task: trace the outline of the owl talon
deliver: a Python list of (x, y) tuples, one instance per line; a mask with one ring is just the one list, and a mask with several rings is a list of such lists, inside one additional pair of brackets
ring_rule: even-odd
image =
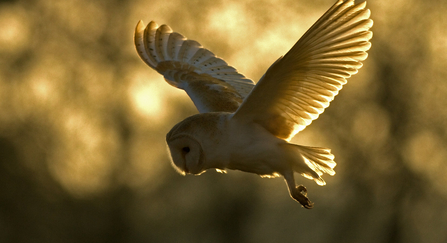
[(304, 186), (300, 185), (296, 187), (296, 190), (293, 196), (293, 198), (301, 204), (304, 208), (308, 209), (312, 209), (314, 204), (308, 199), (307, 194), (307, 190)]
[(307, 196), (307, 188), (302, 185), (297, 186), (296, 188), (299, 192), (305, 196)]
[(284, 177), (289, 190), (290, 196), (295, 200), (301, 204), (304, 208), (309, 209), (313, 208), (313, 203), (308, 199), (307, 194), (307, 188), (302, 185), (300, 185), (296, 186), (292, 172), (284, 173)]

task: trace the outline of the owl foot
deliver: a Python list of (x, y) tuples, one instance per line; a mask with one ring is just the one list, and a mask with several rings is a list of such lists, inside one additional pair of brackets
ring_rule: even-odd
[(296, 186), (295, 191), (292, 195), (293, 198), (301, 204), (304, 208), (309, 209), (313, 208), (314, 203), (310, 201), (307, 196), (307, 190), (304, 186), (300, 185), (298, 186)]
[(296, 186), (294, 179), (293, 172), (289, 172), (284, 174), (284, 177), (289, 190), (290, 196), (295, 200), (301, 204), (304, 208), (309, 209), (313, 208), (313, 203), (308, 199), (307, 194), (307, 188), (302, 185)]
[(296, 187), (296, 191), (297, 190), (302, 194), (305, 196), (307, 196), (307, 188), (302, 185), (300, 185)]

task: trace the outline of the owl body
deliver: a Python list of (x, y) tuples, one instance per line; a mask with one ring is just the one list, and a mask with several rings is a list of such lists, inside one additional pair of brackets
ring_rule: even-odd
[(323, 174), (334, 175), (336, 163), (330, 149), (291, 144), (290, 139), (304, 129), (323, 112), (346, 83), (348, 78), (357, 73), (362, 66), (372, 43), (368, 42), (372, 38), (370, 12), (366, 7), (366, 2), (355, 4), (353, 0), (338, 0), (335, 4), (309, 29), (287, 53), (272, 64), (256, 84), (194, 40), (190, 40), (165, 25), (158, 26), (153, 20), (146, 27), (140, 20), (135, 30), (134, 41), (138, 55), (148, 65), (164, 76), (168, 84), (185, 91), (198, 110), (199, 114), (188, 117), (173, 127), (166, 136), (166, 140), (174, 168), (182, 174), (200, 174), (211, 168), (223, 171), (228, 169), (254, 173), (264, 177), (284, 176), (290, 196), (306, 208), (312, 208), (313, 204), (307, 197), (307, 189), (303, 186), (296, 186), (294, 176), (297, 173), (322, 185), (326, 184), (322, 177)]
[[(182, 152), (185, 158), (192, 155), (189, 153), (199, 153), (202, 161), (200, 165), (196, 166), (193, 164), (174, 164), (181, 173), (200, 174), (206, 170), (215, 168), (221, 171), (228, 169), (254, 173), (266, 177), (275, 177), (289, 173), (312, 173), (296, 149), (291, 149), (290, 144), (285, 141), (274, 136), (267, 130), (260, 125), (243, 122), (233, 118), (233, 113), (211, 112), (194, 115), (188, 118), (173, 127), (167, 136), (167, 141), (168, 145), (171, 149), (171, 153), (176, 149)], [(201, 150), (193, 150), (193, 142), (189, 141), (178, 143), (179, 138), (187, 140), (193, 139), (200, 144)]]
[(231, 119), (230, 124), (232, 135), (229, 139), (228, 145), (231, 146), (231, 155), (230, 160), (226, 167), (229, 169), (253, 173), (263, 176), (270, 177), (276, 177), (278, 173), (283, 175), (286, 170), (291, 169), (287, 162), (286, 156), (281, 145), (286, 143), (285, 141), (274, 136), (263, 127), (261, 125), (242, 122), (235, 119)]

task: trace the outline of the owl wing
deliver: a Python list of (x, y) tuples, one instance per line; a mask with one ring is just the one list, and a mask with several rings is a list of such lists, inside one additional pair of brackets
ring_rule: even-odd
[(152, 21), (145, 27), (142, 21), (139, 21), (135, 29), (134, 40), (137, 52), (142, 60), (148, 65), (164, 76), (165, 80), (170, 84), (175, 87), (185, 90), (194, 103), (200, 113), (221, 111), (222, 112), (235, 112), (242, 102), (245, 97), (250, 93), (254, 86), (254, 82), (246, 78), (234, 68), (230, 66), (223, 60), (217, 57), (211, 52), (203, 47), (197, 42), (193, 40), (189, 40), (179, 33), (173, 32), (169, 26), (163, 25), (159, 27), (156, 23)]
[(365, 8), (366, 2), (355, 5), (353, 0), (344, 1), (340, 0), (329, 9), (300, 39), (286, 55), (276, 61), (267, 71), (250, 94), (236, 112), (232, 119), (239, 119), (258, 123), (279, 138), (289, 140), (297, 133), (302, 130), (320, 115), (338, 93), (349, 77), (358, 72), (362, 65), (361, 61), (367, 58), (366, 51), (370, 49), (372, 32), (368, 30), (372, 27), (373, 22), (370, 18), (370, 10)]

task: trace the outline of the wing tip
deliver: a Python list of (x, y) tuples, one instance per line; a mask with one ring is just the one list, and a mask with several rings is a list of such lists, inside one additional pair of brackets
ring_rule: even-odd
[(135, 28), (134, 35), (134, 44), (137, 52), (140, 58), (148, 65), (153, 68), (155, 68), (155, 64), (151, 57), (150, 58), (150, 53), (147, 53), (146, 49), (145, 38), (145, 33), (147, 30), (151, 31), (151, 28), (157, 27), (157, 24), (153, 21), (152, 21), (146, 26), (145, 26), (143, 21), (139, 20)]
[(145, 29), (152, 30), (154, 30), (158, 28), (158, 24), (154, 21), (150, 21), (148, 25), (146, 26), (145, 26), (143, 21), (141, 20), (139, 20), (135, 28), (135, 33), (140, 33), (144, 32)]
[(362, 9), (364, 9), (366, 7), (367, 1), (364, 1), (359, 3), (358, 2), (357, 6)]
[(158, 28), (158, 24), (154, 21), (149, 21), (151, 22), (147, 25), (146, 29), (147, 28), (150, 30), (154, 30)]
[(142, 20), (139, 20), (135, 28), (134, 33), (134, 40), (137, 40), (141, 35), (142, 37), (143, 31), (144, 33), (145, 28), (144, 24)]
[(165, 24), (162, 24), (162, 25), (158, 27), (157, 31), (160, 31), (162, 33), (172, 33), (173, 31), (171, 27)]
[(135, 31), (135, 32), (139, 32), (144, 31), (145, 25), (144, 27), (144, 22), (141, 20), (139, 20), (136, 26)]

